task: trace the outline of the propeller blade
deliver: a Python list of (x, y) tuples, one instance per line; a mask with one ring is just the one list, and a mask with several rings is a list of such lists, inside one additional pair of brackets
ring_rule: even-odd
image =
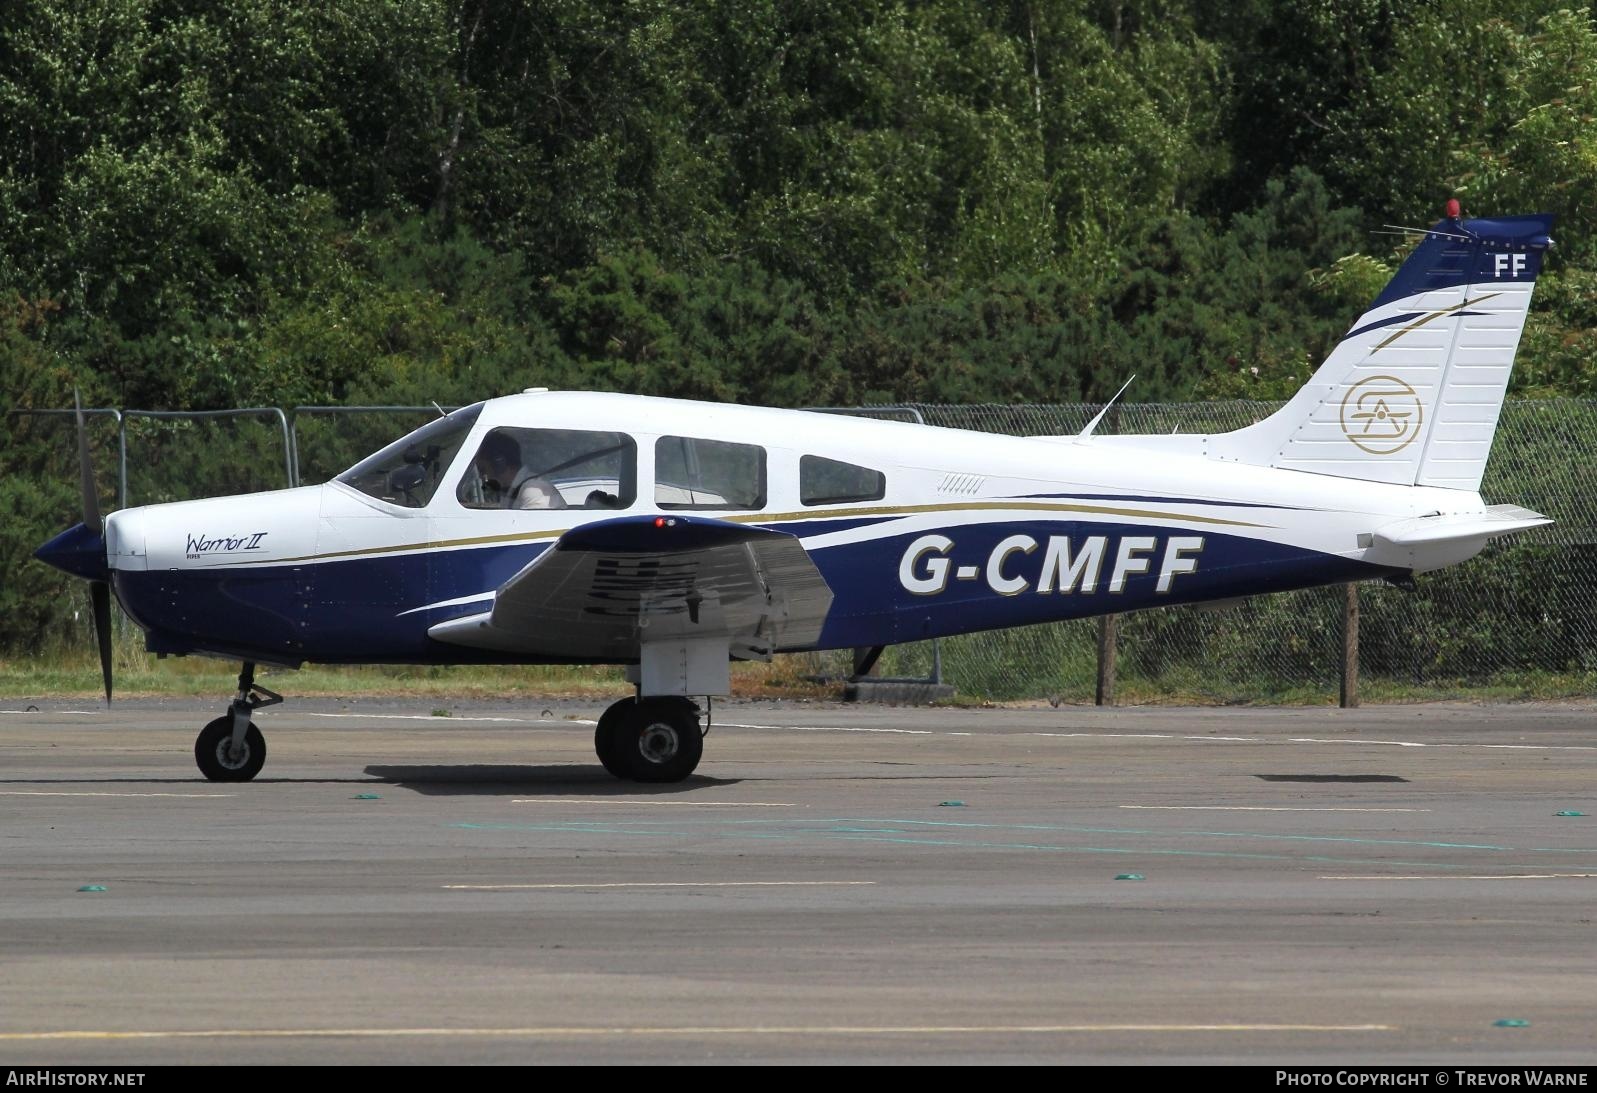
[(112, 690), (112, 654), (110, 588), (108, 583), (103, 581), (90, 581), (90, 587), (94, 626), (98, 643), (98, 649), (107, 703), (111, 704)]
[[(83, 524), (97, 535), (103, 535), (104, 527), (79, 391), (74, 387), (74, 406), (80, 470), (80, 482), (83, 510)], [(105, 692), (108, 706), (112, 699), (112, 649), (110, 587), (106, 581), (91, 580), (90, 585), (93, 619)]]
[(98, 494), (90, 454), (86, 427), (78, 391), (74, 388), (74, 405), (80, 467), (80, 482), (83, 506), (83, 523), (98, 534), (104, 531), (99, 505)]

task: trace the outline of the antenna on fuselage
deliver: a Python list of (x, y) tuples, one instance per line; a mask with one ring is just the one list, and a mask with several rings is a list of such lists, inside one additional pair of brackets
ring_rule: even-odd
[(1120, 397), (1129, 387), (1136, 377), (1134, 373), (1108, 402), (1098, 414), (1092, 418), (1082, 430), (1077, 434), (1076, 443), (1084, 442), (1091, 437), (1095, 429)]
[(441, 417), (448, 417), (447, 413), (442, 408), (435, 400), (429, 400), (431, 405), (437, 410)]

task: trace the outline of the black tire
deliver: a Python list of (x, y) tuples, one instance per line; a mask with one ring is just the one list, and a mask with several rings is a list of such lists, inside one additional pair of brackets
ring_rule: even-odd
[(616, 732), (618, 726), (624, 719), (626, 711), (636, 704), (636, 699), (627, 698), (614, 703), (602, 713), (596, 726), (594, 742), (596, 754), (604, 768), (617, 779), (631, 779), (631, 770), (624, 760), (619, 739)]
[(614, 736), (621, 761), (625, 763), (632, 778), (644, 783), (672, 783), (681, 781), (693, 773), (702, 757), (703, 740), (696, 708), (685, 699), (673, 697), (644, 698), (631, 703), (618, 715)]
[(263, 768), (266, 758), (266, 747), (263, 736), (253, 722), (249, 724), (244, 737), (242, 757), (230, 760), (228, 752), (233, 730), (233, 717), (229, 713), (207, 724), (198, 736), (195, 746), (195, 759), (200, 770), (208, 780), (222, 782), (242, 782), (252, 780)]

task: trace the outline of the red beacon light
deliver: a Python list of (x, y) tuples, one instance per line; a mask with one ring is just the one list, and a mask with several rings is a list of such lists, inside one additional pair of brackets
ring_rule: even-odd
[(1461, 216), (1461, 207), (1458, 198), (1450, 198), (1446, 204), (1446, 217), (1452, 220), (1458, 220)]

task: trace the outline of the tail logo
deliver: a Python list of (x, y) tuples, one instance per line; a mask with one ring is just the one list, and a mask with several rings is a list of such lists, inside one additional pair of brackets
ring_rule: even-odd
[(1342, 431), (1352, 443), (1369, 454), (1382, 456), (1396, 453), (1412, 442), (1419, 434), (1423, 418), (1423, 406), (1415, 389), (1404, 381), (1391, 376), (1374, 376), (1362, 380), (1349, 389), (1342, 402), (1340, 420)]

